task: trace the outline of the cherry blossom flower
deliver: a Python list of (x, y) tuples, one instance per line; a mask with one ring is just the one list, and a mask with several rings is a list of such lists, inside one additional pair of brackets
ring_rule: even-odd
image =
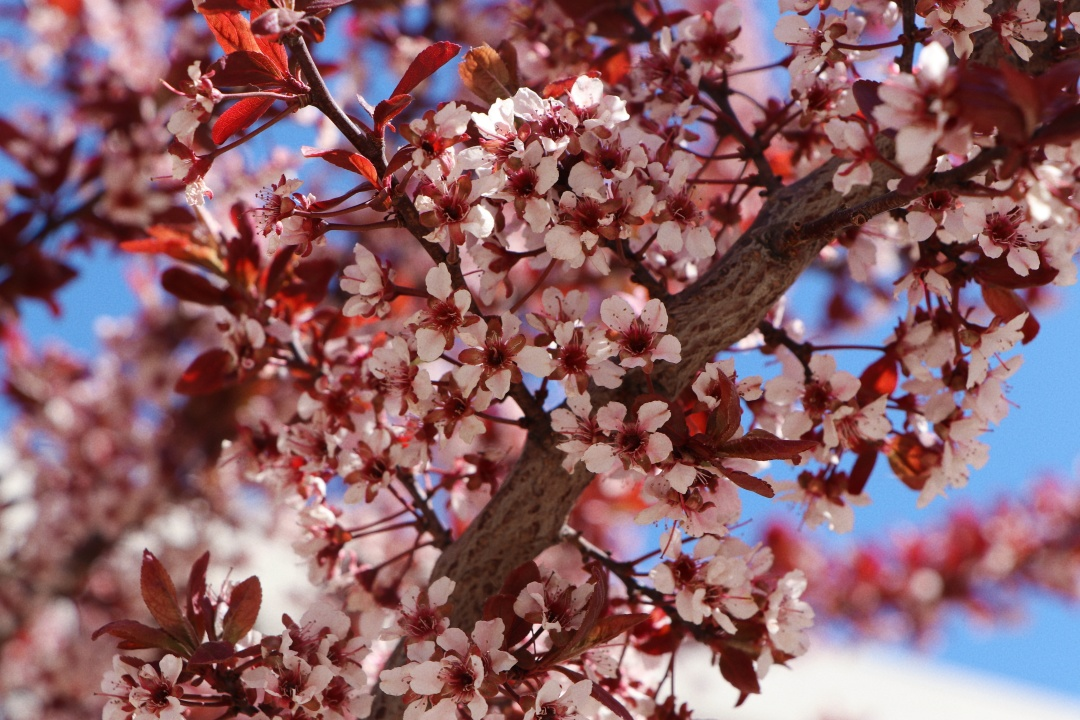
[(985, 214), (976, 220), (979, 226), (978, 233), (979, 246), (987, 257), (997, 258), (1007, 251), (1006, 257), (1009, 267), (1021, 277), (1026, 277), (1030, 271), (1039, 269), (1041, 262), (1038, 250), (1042, 243), (1052, 235), (1052, 230), (1034, 228), (1026, 217), (1026, 206), (1018, 205), (1008, 198), (992, 198), (986, 207), (976, 202), (971, 203), (973, 209), (985, 207)]
[(358, 242), (354, 248), (354, 263), (345, 267), (340, 282), (341, 289), (352, 296), (346, 302), (341, 311), (345, 316), (384, 317), (390, 312), (390, 302), (395, 296), (393, 280), (394, 272), (388, 263), (381, 263), (372, 252)]
[(970, 343), (971, 349), (970, 361), (966, 386), (969, 390), (986, 379), (989, 368), (989, 359), (1014, 347), (1023, 337), (1022, 328), (1028, 317), (1028, 313), (1022, 313), (1006, 323), (998, 324), (976, 335), (974, 341)]
[(430, 182), (423, 186), (414, 200), (422, 223), (433, 231), (424, 237), (429, 241), (437, 243), (449, 240), (455, 245), (463, 245), (468, 237), (483, 239), (491, 234), (495, 226), (494, 217), (489, 209), (480, 202), (481, 197), (495, 192), (503, 183), (502, 175), (496, 174), (474, 180), (467, 175), (461, 175), (450, 181)]
[(729, 359), (707, 363), (702, 371), (695, 379), (692, 385), (692, 389), (698, 400), (706, 405), (709, 410), (714, 410), (722, 404), (729, 385), (719, 380), (722, 373), (734, 387), (741, 398), (747, 401), (758, 400), (762, 395), (762, 378), (758, 376), (753, 376), (739, 381), (735, 371), (735, 360)]
[(766, 626), (773, 646), (779, 650), (790, 655), (797, 656), (804, 654), (809, 646), (809, 639), (806, 630), (813, 626), (814, 612), (810, 605), (800, 599), (807, 586), (805, 575), (801, 570), (794, 570), (785, 574), (779, 582), (775, 591), (770, 595), (765, 615)]
[(220, 91), (215, 88), (212, 81), (213, 71), (202, 73), (200, 61), (195, 61), (189, 66), (187, 71), (191, 84), (191, 91), (181, 92), (167, 85), (167, 87), (178, 95), (188, 98), (187, 102), (170, 117), (166, 130), (175, 135), (182, 144), (189, 147), (193, 145), (195, 132), (200, 125), (210, 119), (215, 106), (223, 97)]
[(590, 472), (601, 474), (613, 472), (621, 468), (627, 470), (634, 469), (647, 470), (670, 455), (672, 450), (671, 440), (659, 430), (670, 417), (671, 413), (665, 401), (651, 401), (644, 404), (637, 410), (634, 420), (626, 420), (628, 410), (623, 404), (616, 402), (609, 403), (597, 412), (596, 421), (600, 430), (606, 433), (608, 440), (594, 444), (585, 451), (582, 458)]
[(176, 684), (184, 662), (174, 655), (166, 655), (157, 664), (160, 670), (150, 663), (137, 667), (118, 655), (113, 658), (113, 670), (105, 675), (101, 684), (101, 691), (110, 698), (103, 711), (103, 720), (149, 720), (154, 717), (163, 720), (181, 720), (184, 716), (184, 709), (179, 700), (184, 696), (184, 689)]
[(857, 43), (865, 25), (865, 19), (854, 15), (828, 15), (822, 14), (817, 29), (812, 29), (806, 19), (798, 15), (784, 15), (777, 22), (774, 34), (777, 40), (791, 46), (794, 52), (789, 68), (793, 76), (804, 75), (814, 75), (823, 64), (828, 63), (846, 62), (845, 51), (836, 46), (837, 41), (852, 45)]
[(427, 362), (435, 361), (445, 350), (454, 344), (456, 331), (461, 327), (478, 322), (479, 318), (467, 314), (472, 302), (470, 292), (464, 288), (454, 291), (449, 270), (445, 264), (441, 264), (428, 271), (425, 282), (427, 291), (430, 296), (427, 309), (420, 311), (411, 322), (416, 326), (417, 354), (420, 360)]
[(681, 618), (688, 622), (699, 625), (709, 618), (727, 633), (734, 634), (738, 631), (732, 619), (747, 619), (758, 613), (758, 604), (752, 599), (751, 570), (747, 562), (752, 553), (751, 548), (737, 539), (705, 536), (697, 541), (691, 555), (682, 553), (681, 540), (677, 532), (668, 530), (661, 539), (664, 554), (674, 560), (658, 564), (650, 573), (656, 589), (663, 593), (674, 595), (676, 608)]
[(524, 335), (520, 333), (520, 321), (516, 316), (505, 313), (499, 318), (493, 319), (489, 322), (481, 319), (473, 325), (460, 331), (461, 338), (471, 346), (459, 353), (459, 359), (464, 365), (457, 374), (465, 392), (470, 392), (477, 385), (492, 392), (493, 398), (502, 399), (509, 390), (511, 383), (522, 383), (522, 370), (540, 378), (546, 377), (553, 369), (550, 355), (546, 349), (530, 345)]
[(595, 586), (589, 582), (573, 586), (553, 573), (542, 581), (529, 583), (520, 592), (514, 602), (514, 613), (529, 622), (541, 625), (546, 632), (567, 632), (579, 627), (584, 616), (589, 598), (592, 597)]
[(1032, 56), (1032, 50), (1022, 41), (1039, 42), (1047, 39), (1046, 23), (1038, 18), (1040, 7), (1039, 0), (1020, 0), (1014, 9), (1007, 9), (999, 14), (994, 16), (992, 24), (1003, 44), (1007, 44), (1020, 58), (1026, 61), (1030, 60)]
[(553, 431), (568, 438), (556, 446), (566, 454), (563, 465), (567, 472), (572, 472), (587, 450), (600, 440), (602, 432), (592, 414), (591, 401), (588, 392), (577, 395), (568, 395), (566, 404), (568, 408), (557, 408), (552, 411), (551, 420)]
[(680, 492), (671, 480), (670, 473), (649, 476), (644, 483), (643, 491), (646, 497), (654, 498), (658, 501), (641, 511), (635, 518), (635, 522), (642, 525), (655, 523), (665, 519), (677, 522), (681, 530), (692, 537), (700, 537), (707, 533), (722, 535), (727, 533), (727, 525), (737, 522), (741, 514), (741, 500), (734, 484), (705, 468), (697, 468), (694, 479), (688, 488)]
[(617, 238), (617, 233), (606, 228), (611, 227), (613, 219), (611, 204), (587, 197), (580, 197), (568, 191), (560, 197), (558, 223), (545, 234), (545, 246), (553, 258), (566, 261), (573, 268), (580, 268), (589, 257), (598, 271), (607, 274), (608, 265), (599, 245), (601, 238), (610, 235)]
[(412, 155), (413, 164), (422, 170), (431, 181), (436, 182), (455, 174), (455, 157), (453, 146), (467, 137), (464, 134), (472, 114), (468, 109), (453, 102), (444, 105), (437, 111), (428, 111), (423, 118), (414, 120), (401, 128), (401, 133), (411, 144), (415, 148)]
[(573, 322), (562, 322), (555, 325), (552, 338), (556, 346), (553, 352), (553, 367), (548, 377), (561, 381), (567, 396), (586, 393), (590, 380), (601, 387), (614, 388), (619, 386), (625, 371), (610, 360), (611, 347), (603, 332), (593, 326), (580, 326)]
[(958, 58), (964, 58), (970, 55), (973, 49), (971, 34), (990, 26), (991, 18), (987, 13), (991, 0), (920, 0), (916, 6), (918, 14), (924, 17), (928, 28), (934, 30), (935, 36), (945, 36), (951, 38), (954, 52)]
[(859, 380), (848, 372), (837, 370), (835, 358), (831, 355), (818, 353), (811, 358), (809, 368), (812, 378), (810, 382), (806, 382), (801, 366), (790, 362), (785, 365), (785, 374), (767, 382), (765, 388), (765, 396), (768, 401), (783, 406), (788, 406), (801, 399), (803, 410), (788, 413), (783, 425), (784, 437), (795, 439), (803, 436), (828, 413), (836, 411), (840, 406), (853, 398), (860, 388)]
[(471, 373), (465, 372), (463, 377), (461, 368), (456, 368), (453, 372), (442, 380), (438, 393), (434, 396), (433, 407), (424, 417), (425, 422), (432, 423), (440, 430), (443, 446), (453, 438), (467, 444), (472, 442), (485, 431), (484, 420), (476, 415), (488, 409), (492, 398), (491, 392), (477, 387), (469, 393), (464, 392), (463, 387), (474, 379)]
[(825, 471), (817, 474), (802, 471), (797, 481), (780, 481), (774, 483), (775, 489), (779, 491), (778, 499), (782, 501), (793, 502), (804, 506), (803, 521), (809, 529), (814, 529), (823, 524), (831, 531), (841, 534), (849, 533), (853, 528), (855, 519), (852, 506), (863, 506), (869, 504), (869, 498), (863, 494), (855, 495), (848, 493), (842, 483), (828, 481)]
[(646, 373), (651, 372), (654, 361), (680, 362), (681, 357), (681, 343), (672, 335), (663, 334), (668, 324), (667, 311), (661, 300), (655, 298), (647, 301), (639, 317), (626, 300), (616, 295), (604, 300), (601, 306), (601, 317), (606, 325), (615, 333), (614, 341), (619, 349), (620, 364), (626, 368), (643, 367)]
[(601, 703), (591, 696), (592, 682), (587, 679), (578, 681), (567, 687), (558, 678), (551, 678), (544, 683), (533, 700), (533, 705), (526, 711), (523, 720), (589, 720), (597, 716)]
[(877, 92), (882, 103), (873, 109), (873, 116), (883, 127), (896, 129), (896, 162), (906, 174), (915, 175), (926, 167), (934, 157), (934, 146), (944, 137), (946, 116), (940, 97), (946, 81), (949, 65), (947, 54), (940, 44), (932, 43), (923, 48), (919, 57), (917, 72), (913, 75), (901, 74), (880, 85)]
[(244, 671), (243, 677), (245, 684), (255, 689), (260, 690), (287, 703), (287, 707), (294, 710), (315, 700), (329, 684), (334, 675), (333, 670), (325, 665), (318, 665), (314, 667), (307, 661), (296, 654), (288, 653), (283, 656), (279, 667), (261, 666)]
[(877, 150), (870, 138), (867, 128), (861, 123), (831, 118), (824, 128), (831, 142), (834, 154), (848, 160), (837, 169), (833, 179), (833, 186), (839, 192), (846, 194), (856, 185), (869, 185), (873, 179), (872, 162), (878, 158)]
[(449, 599), (456, 584), (447, 577), (441, 577), (433, 582), (425, 589), (415, 585), (409, 586), (402, 595), (398, 615), (394, 625), (383, 632), (382, 639), (391, 640), (406, 638), (411, 643), (435, 639), (449, 628), (449, 620), (446, 615)]

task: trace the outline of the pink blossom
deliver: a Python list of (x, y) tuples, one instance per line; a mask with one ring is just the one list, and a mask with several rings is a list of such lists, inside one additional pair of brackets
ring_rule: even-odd
[(609, 403), (598, 411), (596, 421), (600, 430), (606, 434), (608, 440), (593, 445), (584, 452), (582, 459), (591, 473), (611, 473), (620, 468), (628, 470), (632, 468), (647, 470), (654, 464), (666, 459), (672, 451), (672, 441), (659, 430), (670, 417), (670, 411), (665, 401), (651, 401), (639, 407), (634, 420), (626, 420), (627, 408), (619, 402)]
[(655, 298), (648, 301), (638, 317), (626, 299), (617, 296), (605, 299), (601, 305), (601, 317), (607, 326), (616, 333), (614, 341), (619, 348), (620, 363), (624, 368), (643, 367), (646, 372), (651, 372), (654, 361), (680, 362), (681, 357), (681, 345), (678, 339), (672, 335), (663, 334), (668, 324), (667, 311), (661, 300)]

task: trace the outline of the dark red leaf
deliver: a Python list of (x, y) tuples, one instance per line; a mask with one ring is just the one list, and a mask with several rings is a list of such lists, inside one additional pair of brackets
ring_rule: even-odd
[(235, 649), (233, 645), (227, 642), (217, 641), (208, 641), (198, 647), (188, 660), (188, 664), (212, 664), (227, 661), (235, 655)]
[(216, 286), (203, 276), (179, 267), (171, 267), (164, 271), (161, 280), (162, 287), (168, 292), (182, 300), (210, 306), (220, 305), (224, 303), (226, 296), (225, 292)]
[(881, 82), (863, 79), (859, 79), (854, 82), (852, 89), (853, 96), (859, 109), (866, 118), (872, 118), (874, 108), (882, 102), (879, 97), (878, 92), (878, 88)]
[(612, 639), (630, 630), (648, 619), (650, 615), (643, 613), (612, 615), (601, 618), (590, 632), (588, 638), (590, 645), (594, 647), (606, 643)]
[(1007, 323), (1023, 313), (1029, 313), (1022, 328), (1023, 338), (1022, 343), (1026, 344), (1035, 338), (1038, 333), (1040, 326), (1027, 304), (1014, 290), (1003, 288), (990, 284), (982, 284), (981, 289), (983, 297), (989, 309), (997, 316)]
[(262, 597), (261, 584), (257, 577), (251, 576), (235, 586), (230, 594), (229, 607), (224, 619), (222, 637), (225, 642), (234, 644), (238, 642), (251, 630), (257, 619), (261, 605)]
[(213, 618), (204, 617), (202, 605), (202, 600), (206, 598), (206, 574), (210, 557), (209, 551), (202, 554), (194, 563), (189, 574), (186, 614), (194, 629), (196, 638), (203, 639), (207, 626), (213, 623)]
[(207, 14), (232, 11), (260, 11), (266, 8), (266, 0), (205, 0), (197, 8), (200, 13)]
[(1052, 282), (1058, 274), (1058, 270), (1046, 262), (1041, 262), (1039, 268), (1032, 270), (1025, 276), (1020, 276), (1008, 265), (1007, 254), (1003, 253), (995, 259), (981, 254), (973, 266), (975, 278), (981, 283), (987, 283), (1013, 289), (1027, 288), (1046, 285)]
[(719, 457), (732, 457), (745, 458), (762, 461), (777, 459), (795, 460), (804, 452), (814, 449), (819, 444), (815, 441), (809, 440), (787, 440), (781, 439), (763, 430), (755, 429), (740, 437), (728, 441), (716, 448)]
[(412, 96), (407, 94), (392, 95), (388, 100), (380, 101), (375, 108), (373, 118), (377, 132), (381, 132), (383, 128), (390, 124), (394, 118), (402, 112), (412, 101)]
[(195, 649), (196, 643), (191, 626), (183, 615), (178, 601), (175, 587), (167, 571), (158, 559), (149, 550), (144, 550), (141, 570), (140, 585), (143, 600), (151, 614), (165, 632), (182, 643), (189, 651)]
[(879, 454), (877, 446), (869, 446), (861, 450), (853, 466), (848, 479), (847, 487), (847, 491), (853, 495), (861, 494), (866, 485), (877, 460)]
[(732, 482), (739, 487), (767, 498), (771, 498), (775, 496), (775, 492), (770, 484), (763, 480), (742, 471), (721, 467), (721, 472)]
[(240, 100), (223, 112), (214, 124), (211, 137), (214, 143), (219, 145), (233, 135), (244, 130), (265, 114), (274, 103), (274, 98), (256, 97), (249, 97)]
[(721, 654), (719, 665), (723, 677), (736, 688), (740, 691), (740, 698), (737, 705), (742, 703), (749, 694), (760, 694), (760, 687), (752, 656), (741, 651), (726, 647)]
[(233, 356), (226, 350), (222, 348), (216, 348), (207, 351), (198, 356), (185, 371), (176, 384), (175, 389), (177, 393), (188, 395), (199, 395), (212, 393), (224, 387), (235, 369), (235, 362)]
[(1037, 131), (1033, 139), (1038, 145), (1069, 145), (1075, 140), (1080, 138), (1080, 106), (1073, 106), (1060, 113), (1052, 120)]
[(281, 72), (275, 63), (263, 53), (241, 50), (229, 54), (218, 60), (211, 68), (214, 72), (213, 81), (216, 87), (237, 87), (251, 85), (278, 85), (283, 76)]
[(456, 56), (460, 50), (460, 45), (446, 41), (440, 41), (424, 49), (412, 62), (399, 83), (389, 97), (392, 97), (409, 93), (419, 84)]
[(128, 650), (157, 648), (179, 652), (181, 648), (178, 642), (161, 629), (150, 627), (134, 620), (119, 620), (107, 624), (93, 633), (92, 639), (96, 640), (103, 635), (108, 634), (121, 640), (117, 647)]

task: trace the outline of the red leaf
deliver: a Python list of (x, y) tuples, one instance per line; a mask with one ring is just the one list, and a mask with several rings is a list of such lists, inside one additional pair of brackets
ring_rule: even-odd
[(227, 661), (235, 655), (235, 649), (233, 645), (227, 642), (217, 641), (208, 641), (198, 647), (188, 660), (188, 664), (212, 664)]
[(226, 54), (242, 50), (258, 53), (262, 52), (251, 30), (249, 21), (238, 11), (226, 11), (224, 12), (210, 12), (202, 13), (216, 39)]
[(205, 277), (179, 267), (170, 267), (162, 274), (161, 281), (162, 287), (168, 292), (183, 300), (209, 306), (222, 305), (226, 298), (225, 292), (213, 284)]
[(860, 406), (864, 406), (876, 400), (883, 395), (890, 395), (896, 389), (898, 381), (898, 365), (896, 359), (890, 354), (886, 354), (871, 364), (865, 369), (860, 378), (861, 386), (855, 398)]
[(721, 673), (725, 679), (741, 692), (737, 706), (743, 702), (748, 695), (760, 693), (760, 686), (754, 666), (753, 659), (749, 654), (726, 647), (722, 652), (719, 664)]
[(221, 116), (215, 121), (212, 131), (212, 139), (214, 143), (219, 145), (234, 134), (243, 131), (268, 111), (274, 102), (274, 98), (256, 97), (248, 97), (240, 100), (223, 112)]
[(120, 639), (119, 648), (128, 650), (157, 648), (174, 651), (182, 651), (178, 642), (159, 628), (154, 628), (133, 620), (120, 620), (109, 623), (95, 631), (92, 636), (93, 641), (106, 634)]
[(991, 311), (1005, 322), (1011, 321), (1022, 313), (1029, 313), (1022, 328), (1023, 337), (1022, 342), (1026, 344), (1035, 338), (1039, 331), (1040, 326), (1027, 304), (1014, 290), (1003, 288), (990, 284), (982, 284), (981, 289), (984, 300)]
[(1020, 276), (1008, 265), (1007, 254), (1003, 253), (995, 259), (981, 254), (973, 265), (975, 278), (981, 283), (989, 283), (1006, 288), (1018, 289), (1050, 284), (1057, 276), (1058, 270), (1046, 262), (1041, 262), (1039, 268), (1032, 270), (1025, 276)]
[(379, 187), (381, 183), (375, 167), (367, 158), (362, 155), (354, 153), (350, 155), (349, 162), (354, 166), (357, 171), (376, 187)]
[(572, 76), (560, 79), (546, 85), (542, 93), (543, 98), (554, 98), (568, 93), (571, 89), (576, 81), (578, 76)]
[(847, 488), (848, 492), (854, 495), (861, 494), (866, 484), (875, 465), (879, 453), (877, 446), (871, 446), (862, 450), (857, 457), (848, 479)]
[(814, 449), (819, 444), (815, 441), (809, 440), (783, 440), (763, 430), (755, 429), (743, 436), (728, 441), (717, 448), (717, 456), (722, 457), (731, 457), (746, 458), (760, 461), (778, 459), (784, 459), (795, 460), (805, 451)]
[(204, 617), (202, 602), (206, 597), (206, 573), (210, 557), (209, 551), (202, 554), (194, 563), (189, 574), (186, 614), (195, 631), (195, 636), (201, 639), (205, 634), (207, 627), (213, 622), (213, 618)]
[(376, 187), (381, 185), (376, 171), (373, 165), (367, 158), (354, 152), (339, 149), (323, 150), (304, 145), (301, 149), (303, 156), (320, 158), (340, 168), (361, 174)]
[(123, 242), (119, 243), (119, 248), (125, 252), (143, 254), (164, 254), (178, 260), (203, 260), (211, 258), (214, 253), (210, 248), (194, 243), (191, 234), (191, 227), (187, 226), (154, 225), (147, 229), (151, 237)]
[(218, 60), (211, 68), (214, 72), (213, 80), (216, 87), (236, 87), (250, 85), (277, 85), (283, 76), (278, 66), (262, 53), (241, 50), (229, 54)]
[(590, 632), (587, 641), (594, 647), (605, 643), (640, 624), (648, 619), (650, 615), (643, 613), (634, 613), (630, 614), (612, 615), (601, 618)]
[(424, 49), (412, 62), (399, 83), (389, 97), (392, 97), (410, 93), (418, 84), (427, 78), (457, 55), (460, 50), (460, 45), (446, 41), (440, 41)]
[(234, 11), (261, 11), (266, 8), (266, 0), (205, 0), (198, 7), (199, 12), (205, 15), (214, 13)]
[(177, 599), (176, 589), (167, 571), (158, 559), (149, 550), (144, 550), (141, 572), (140, 585), (143, 600), (151, 614), (165, 632), (182, 643), (190, 651), (195, 649), (196, 643), (191, 626), (184, 617)]
[(224, 617), (222, 637), (225, 642), (232, 644), (239, 642), (253, 627), (257, 619), (261, 605), (262, 597), (261, 585), (257, 577), (252, 576), (235, 586), (230, 594), (229, 609)]
[(176, 384), (175, 389), (177, 393), (188, 395), (199, 395), (212, 393), (223, 387), (235, 368), (235, 363), (231, 354), (223, 348), (215, 348), (207, 351), (198, 356), (185, 371)]
[(378, 103), (373, 114), (373, 118), (377, 132), (381, 132), (384, 128), (412, 102), (412, 96), (407, 94), (398, 94)]
[(770, 484), (763, 480), (742, 471), (721, 467), (720, 470), (729, 480), (742, 489), (749, 491), (767, 498), (771, 498), (775, 496), (775, 492)]

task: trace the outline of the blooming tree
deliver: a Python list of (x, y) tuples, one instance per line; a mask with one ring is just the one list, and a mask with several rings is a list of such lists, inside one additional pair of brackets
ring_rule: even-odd
[[(844, 618), (862, 631), (924, 633), (947, 605), (999, 611), (1028, 586), (1080, 595), (1080, 491), (1048, 484), (983, 516), (961, 510), (926, 536), (831, 557), (814, 545), (811, 530), (850, 532), (876, 483), (903, 482), (920, 508), (965, 485), (989, 457), (984, 435), (1008, 414), (1007, 388), (1050, 287), (1073, 284), (1080, 223), (1080, 3), (1070, 0), (780, 0), (773, 45), (751, 38), (764, 15), (752, 2), (354, 3), (347, 0), (29, 0), (16, 11), (24, 34), (9, 64), (28, 82), (47, 83), (64, 112), (21, 110), (0, 121), (0, 145), (18, 178), (4, 184), (0, 298), (7, 395), (15, 409), (0, 512), (0, 648), (10, 717), (201, 718), (690, 718), (672, 670), (675, 653), (690, 644), (709, 648), (720, 676), (747, 698), (774, 664), (797, 665), (816, 617)], [(19, 309), (35, 299), (61, 311), (54, 294), (77, 274), (69, 255), (103, 242), (150, 261), (132, 272), (139, 315), (103, 326), (96, 360), (30, 347), (20, 332)], [(263, 615), (264, 583), (293, 565), (288, 544), (311, 586), (281, 622)], [(741, 505), (748, 493), (796, 504), (802, 528), (748, 524)], [(212, 582), (207, 577), (273, 552), (270, 574)], [(827, 291), (790, 302), (802, 275), (818, 276)], [(843, 340), (855, 330), (880, 331), (873, 346)]]

